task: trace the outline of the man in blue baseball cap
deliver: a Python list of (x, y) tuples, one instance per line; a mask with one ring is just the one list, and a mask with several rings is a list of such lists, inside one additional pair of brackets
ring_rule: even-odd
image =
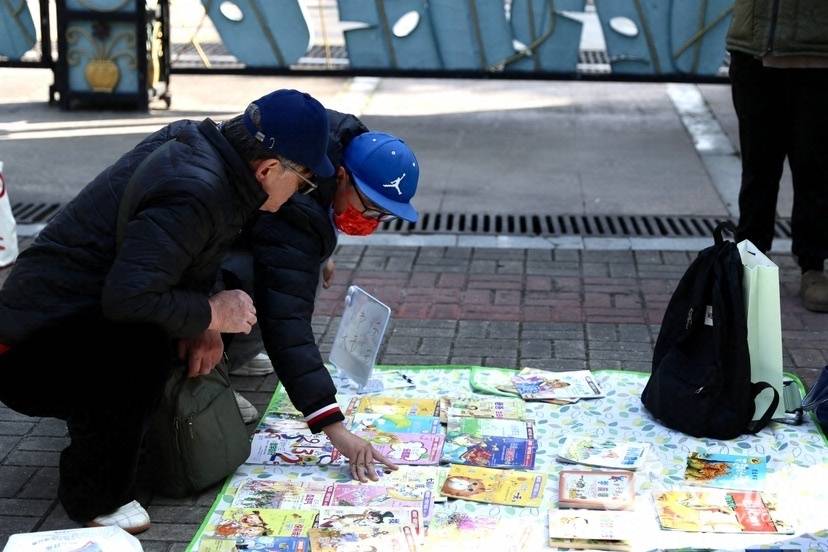
[(239, 289), (212, 293), (223, 254), (256, 211), (275, 212), (296, 192), (315, 188), (311, 178), (332, 176), (335, 169), (327, 158), (328, 118), (323, 106), (311, 96), (295, 90), (279, 90), (254, 101), (243, 114), (221, 126), (211, 121), (175, 121), (146, 138), (96, 177), (42, 230), (31, 246), (22, 253), (0, 292), (0, 401), (25, 415), (57, 417), (66, 420), (71, 443), (61, 452), (58, 495), (70, 519), (89, 525), (117, 525), (134, 534), (150, 527), (149, 515), (135, 499), (135, 484), (139, 452), (147, 429), (172, 370), (187, 370), (191, 377), (207, 374), (216, 366), (223, 352), (222, 334), (246, 334), (258, 320), (251, 296)]
[[(222, 266), (223, 283), (239, 285), (254, 295), (259, 322), (248, 335), (234, 337), (227, 349), (233, 375), (266, 375), (275, 369), (293, 404), (301, 412), (313, 433), (323, 431), (338, 450), (349, 459), (353, 476), (363, 481), (377, 478), (373, 463), (379, 462), (396, 467), (365, 440), (351, 433), (342, 423), (344, 417), (335, 400), (336, 388), (324, 364), (314, 337), (311, 321), (319, 283), (328, 288), (333, 276), (332, 254), (336, 245), (338, 232), (362, 236), (373, 233), (381, 222), (400, 218), (414, 223), (419, 215), (410, 201), (416, 192), (419, 178), (419, 162), (404, 141), (387, 133), (369, 131), (357, 117), (328, 110), (330, 129), (328, 155), (336, 170), (332, 177), (316, 179), (316, 188), (294, 196), (275, 214), (262, 213), (246, 229), (234, 252), (226, 258)], [(251, 421), (257, 417), (255, 407), (237, 394), (241, 409)], [(265, 348), (267, 355), (259, 354)]]

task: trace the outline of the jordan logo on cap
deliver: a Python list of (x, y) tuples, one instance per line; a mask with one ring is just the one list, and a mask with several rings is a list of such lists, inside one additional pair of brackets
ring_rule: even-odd
[(391, 181), (387, 184), (383, 184), (383, 188), (395, 188), (398, 193), (398, 195), (402, 195), (402, 190), (401, 192), (400, 185), (401, 181), (405, 178), (406, 174), (404, 172), (401, 176)]

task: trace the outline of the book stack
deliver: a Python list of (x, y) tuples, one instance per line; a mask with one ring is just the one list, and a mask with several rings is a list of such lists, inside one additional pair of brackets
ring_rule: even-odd
[(553, 372), (531, 368), (523, 368), (518, 374), (512, 377), (512, 381), (516, 390), (523, 400), (551, 402), (557, 404), (567, 404), (575, 402), (581, 399), (592, 399), (604, 397), (604, 394), (595, 378), (589, 370)]
[(648, 443), (619, 443), (609, 440), (594, 439), (589, 437), (572, 437), (564, 440), (561, 444), (557, 457), (558, 462), (613, 469), (622, 469), (635, 471), (640, 467), (650, 446)]

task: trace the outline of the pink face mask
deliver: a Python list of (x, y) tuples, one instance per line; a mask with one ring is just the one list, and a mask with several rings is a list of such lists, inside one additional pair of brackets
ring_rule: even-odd
[(380, 220), (372, 218), (367, 218), (356, 208), (349, 204), (343, 213), (339, 214), (334, 213), (334, 222), (337, 228), (346, 234), (356, 236), (364, 236), (372, 234), (377, 228)]

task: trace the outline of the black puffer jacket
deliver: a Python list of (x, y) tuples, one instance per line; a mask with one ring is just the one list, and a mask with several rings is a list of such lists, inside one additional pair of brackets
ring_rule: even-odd
[[(88, 184), (39, 235), (32, 246), (23, 252), (0, 293), (0, 343), (13, 346), (38, 329), (76, 316), (101, 314), (110, 320), (156, 323), (174, 337), (192, 337), (207, 329), (212, 318), (207, 298), (225, 249), (237, 236), (244, 223), (268, 198), (250, 170), (210, 120), (200, 123), (179, 120), (149, 136)], [(123, 244), (116, 256), (115, 232), (119, 201), (134, 170), (151, 152), (172, 139), (171, 145), (145, 168), (150, 177), (139, 183), (141, 189), (126, 228)]]
[[(325, 367), (313, 334), (311, 323), (321, 265), (332, 253), (336, 244), (336, 236), (330, 213), (336, 181), (332, 178), (320, 183), (318, 191), (308, 196), (295, 195), (275, 213), (262, 213), (249, 229), (247, 247), (252, 249), (254, 261), (256, 309), (265, 347), (292, 402), (306, 417), (322, 408), (335, 403), (336, 389)], [(330, 127), (328, 155), (335, 168), (341, 166), (344, 148), (353, 137), (368, 130), (356, 117), (328, 110)], [(311, 429), (317, 432), (323, 425), (342, 419), (341, 414), (336, 413), (317, 423), (309, 422)]]

